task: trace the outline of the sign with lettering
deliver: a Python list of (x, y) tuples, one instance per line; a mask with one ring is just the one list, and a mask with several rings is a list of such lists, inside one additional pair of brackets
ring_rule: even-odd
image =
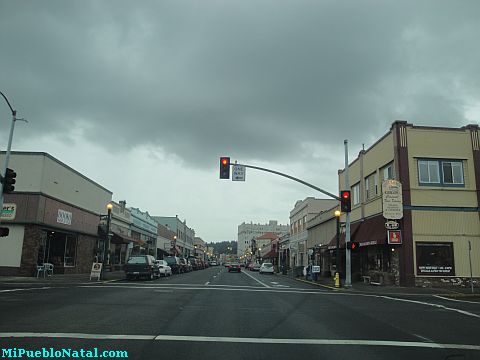
[(58, 209), (57, 220), (57, 222), (62, 224), (71, 225), (72, 219), (72, 213), (64, 210)]
[(233, 165), (232, 168), (232, 181), (245, 181), (245, 166), (235, 165)]
[(93, 278), (97, 277), (97, 281), (100, 280), (102, 267), (102, 263), (100, 263), (94, 262), (92, 265), (90, 277), (90, 281)]
[(320, 266), (312, 266), (312, 273), (320, 273)]
[(4, 204), (3, 205), (3, 210), (1, 214), (1, 220), (14, 220), (16, 215), (16, 204), (14, 203), (6, 203)]
[(402, 189), (402, 185), (399, 181), (390, 179), (383, 181), (382, 186), (382, 195), (383, 217), (387, 219), (403, 219), (403, 206)]
[(399, 223), (393, 220), (388, 220), (390, 221), (385, 222), (385, 228), (389, 230), (395, 230), (399, 228)]

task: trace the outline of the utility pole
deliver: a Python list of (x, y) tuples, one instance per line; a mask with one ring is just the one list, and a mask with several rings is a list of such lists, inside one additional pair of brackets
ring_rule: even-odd
[[(16, 117), (17, 111), (13, 109), (10, 103), (5, 95), (1, 91), (0, 93), (5, 100), (9, 107), (11, 111), (12, 116), (12, 120), (9, 137), (5, 158), (4, 162), (0, 176), (2, 180), (0, 184), (0, 217), (3, 212), (3, 204), (4, 200), (3, 193), (3, 180), (6, 175), (6, 169), (8, 168), (12, 142), (15, 124), (17, 120), (28, 122), (27, 120), (23, 119), (17, 119)], [(0, 221), (1, 223), (1, 216)]]
[[(347, 244), (350, 242), (350, 212), (346, 212), (346, 221), (345, 240), (346, 262), (346, 272), (345, 287), (351, 287), (351, 252), (348, 248)], [(348, 151), (348, 140), (346, 139), (344, 140), (345, 150), (345, 172), (344, 176), (345, 184), (345, 189), (348, 190), (350, 189), (349, 180), (349, 174)]]

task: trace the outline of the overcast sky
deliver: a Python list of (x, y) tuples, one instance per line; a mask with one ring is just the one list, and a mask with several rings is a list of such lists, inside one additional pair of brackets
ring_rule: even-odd
[[(226, 155), (240, 162), (276, 169), (301, 178), (331, 192), (337, 193), (337, 170), (344, 167), (343, 139), (350, 139), (350, 159), (356, 157), (363, 143), (367, 147), (389, 130), (392, 121), (402, 118), (417, 125), (458, 126), (480, 122), (480, 0), (430, 1), (251, 0), (91, 1), (14, 1), (0, 0), (0, 90), (6, 94), (19, 115), (30, 122), (17, 124), (12, 150), (47, 152), (115, 193), (112, 198), (155, 215), (180, 216), (206, 241), (236, 240), (237, 226), (244, 221), (264, 223), (273, 218), (286, 225), (295, 202), (308, 196), (325, 197), (313, 190), (278, 176), (247, 169), (246, 183), (219, 180), (219, 156)], [(2, 99), (0, 106), (0, 145), (5, 150), (10, 123), (10, 111)]]

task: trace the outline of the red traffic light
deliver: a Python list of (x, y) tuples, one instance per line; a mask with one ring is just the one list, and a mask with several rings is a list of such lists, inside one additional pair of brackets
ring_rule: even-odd
[(360, 246), (359, 242), (353, 241), (351, 241), (347, 243), (347, 249), (351, 250), (353, 252), (358, 250)]
[(220, 179), (229, 179), (230, 177), (230, 157), (221, 157), (220, 160)]
[(224, 166), (228, 164), (228, 159), (226, 158), (222, 158), (222, 160), (221, 161)]
[(347, 199), (350, 198), (350, 191), (342, 191), (342, 195), (341, 195), (343, 199)]
[(340, 192), (340, 199), (341, 211), (345, 213), (347, 212), (351, 212), (351, 192), (348, 190), (343, 190), (341, 191)]

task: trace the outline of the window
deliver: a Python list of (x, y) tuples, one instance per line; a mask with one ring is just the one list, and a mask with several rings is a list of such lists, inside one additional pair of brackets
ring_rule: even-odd
[(365, 178), (365, 199), (367, 200), (373, 198), (377, 195), (378, 188), (377, 179), (377, 173), (375, 172)]
[(393, 166), (393, 164), (391, 163), (387, 165), (381, 170), (383, 176), (383, 180), (394, 179)]
[(418, 167), (419, 181), (420, 185), (438, 185), (442, 186), (457, 185), (464, 185), (463, 166), (463, 162), (459, 160), (448, 160), (418, 159)]
[(416, 243), (417, 275), (432, 276), (454, 276), (455, 274), (454, 264), (453, 243)]
[(352, 187), (352, 205), (358, 205), (360, 202), (360, 184), (358, 183)]

